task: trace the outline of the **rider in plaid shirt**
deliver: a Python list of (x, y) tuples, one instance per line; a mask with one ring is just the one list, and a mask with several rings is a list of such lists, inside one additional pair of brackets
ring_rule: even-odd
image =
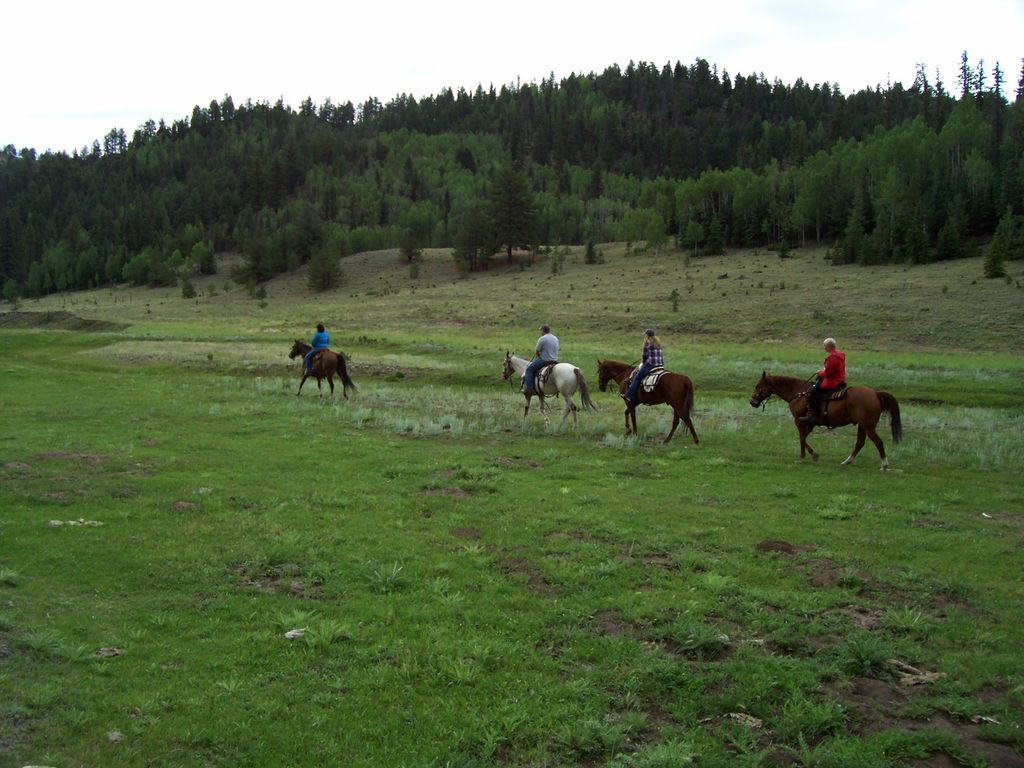
[(644, 340), (641, 359), (641, 363), (632, 380), (627, 394), (622, 397), (635, 406), (637, 403), (638, 391), (643, 378), (653, 370), (664, 365), (662, 347), (661, 343), (653, 329), (646, 329), (644, 333)]

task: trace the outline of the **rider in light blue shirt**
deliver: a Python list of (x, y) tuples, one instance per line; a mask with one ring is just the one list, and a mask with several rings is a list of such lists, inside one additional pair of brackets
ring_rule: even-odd
[(527, 394), (535, 394), (535, 383), (537, 371), (549, 362), (557, 362), (558, 358), (559, 344), (558, 338), (550, 333), (550, 328), (546, 323), (540, 326), (541, 335), (536, 344), (535, 356), (524, 372), (523, 379), (523, 392)]
[(329, 336), (323, 324), (318, 324), (316, 333), (313, 334), (311, 341), (312, 349), (305, 355), (304, 360), (305, 369), (307, 373), (312, 373), (311, 362), (313, 356), (319, 351), (329, 347)]

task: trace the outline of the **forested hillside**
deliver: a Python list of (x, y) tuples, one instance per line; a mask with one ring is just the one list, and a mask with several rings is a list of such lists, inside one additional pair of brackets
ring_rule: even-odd
[(537, 83), (438, 94), (418, 101), (406, 96), (357, 104), (234, 103), (230, 95), (170, 124), (147, 122), (129, 136), (120, 127), (73, 155), (6, 147), (0, 157), (0, 281), (7, 299), (112, 283), (171, 284), (193, 272), (214, 273), (219, 251), (238, 250), (246, 257), (238, 278), (255, 283), (312, 261), (323, 288), (333, 283), (338, 257), (368, 249), (400, 246), (412, 257), (418, 247), (452, 247), (461, 268), (485, 268), (492, 253), (513, 247), (625, 240), (714, 252), (727, 245), (795, 247), (806, 241), (834, 240), (833, 259), (847, 263), (920, 262), (964, 256), (994, 235), (999, 258), (1015, 255), (1024, 213), (1024, 70), (1012, 95), (1002, 69), (969, 64), (965, 52), (954, 92), (929, 79), (922, 65), (911, 88), (896, 83), (846, 96), (833, 86), (769, 82), (763, 75), (731, 76), (703, 61), (660, 68), (645, 63)]

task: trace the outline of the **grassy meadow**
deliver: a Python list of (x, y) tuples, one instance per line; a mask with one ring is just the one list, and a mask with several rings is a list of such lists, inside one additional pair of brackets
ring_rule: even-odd
[[(259, 299), (221, 275), (194, 281), (200, 296), (185, 300), (177, 289), (107, 289), (24, 302), (0, 315), (0, 766), (601, 766), (643, 768), (686, 766), (1024, 766), (1024, 368), (1024, 262), (1010, 262), (1010, 281), (982, 279), (980, 259), (916, 267), (831, 267), (820, 250), (738, 253), (706, 258), (632, 253), (607, 244), (597, 265), (572, 249), (458, 278), (447, 252), (427, 252), (415, 277), (394, 251), (345, 258), (342, 288), (311, 294), (302, 271), (274, 280)], [(799, 461), (796, 431), (782, 401), (751, 409), (748, 398), (762, 370), (809, 377), (820, 363), (826, 334), (848, 354), (848, 381), (891, 391), (901, 403), (905, 442), (894, 447), (885, 419), (881, 431), (893, 468), (884, 474), (870, 442), (852, 466), (839, 466), (854, 444), (853, 428), (811, 434), (820, 461)], [(619, 398), (596, 390), (596, 357), (635, 360), (647, 326), (655, 327), (666, 346), (666, 367), (689, 374), (696, 386), (697, 447), (684, 431), (663, 445), (672, 414), (665, 406), (638, 411), (639, 437), (625, 438)], [(561, 338), (563, 360), (580, 365), (601, 411), (580, 413), (579, 430), (559, 426), (562, 402), (553, 400), (550, 429), (500, 375), (505, 350), (528, 355), (543, 321)], [(296, 398), (299, 368), (285, 356), (321, 320), (349, 359), (357, 395), (318, 398), (314, 381)]]

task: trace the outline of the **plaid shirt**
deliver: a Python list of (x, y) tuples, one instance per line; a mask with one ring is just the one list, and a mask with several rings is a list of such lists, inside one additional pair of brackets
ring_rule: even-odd
[(662, 349), (651, 344), (645, 341), (643, 346), (641, 362), (652, 366), (664, 366)]

